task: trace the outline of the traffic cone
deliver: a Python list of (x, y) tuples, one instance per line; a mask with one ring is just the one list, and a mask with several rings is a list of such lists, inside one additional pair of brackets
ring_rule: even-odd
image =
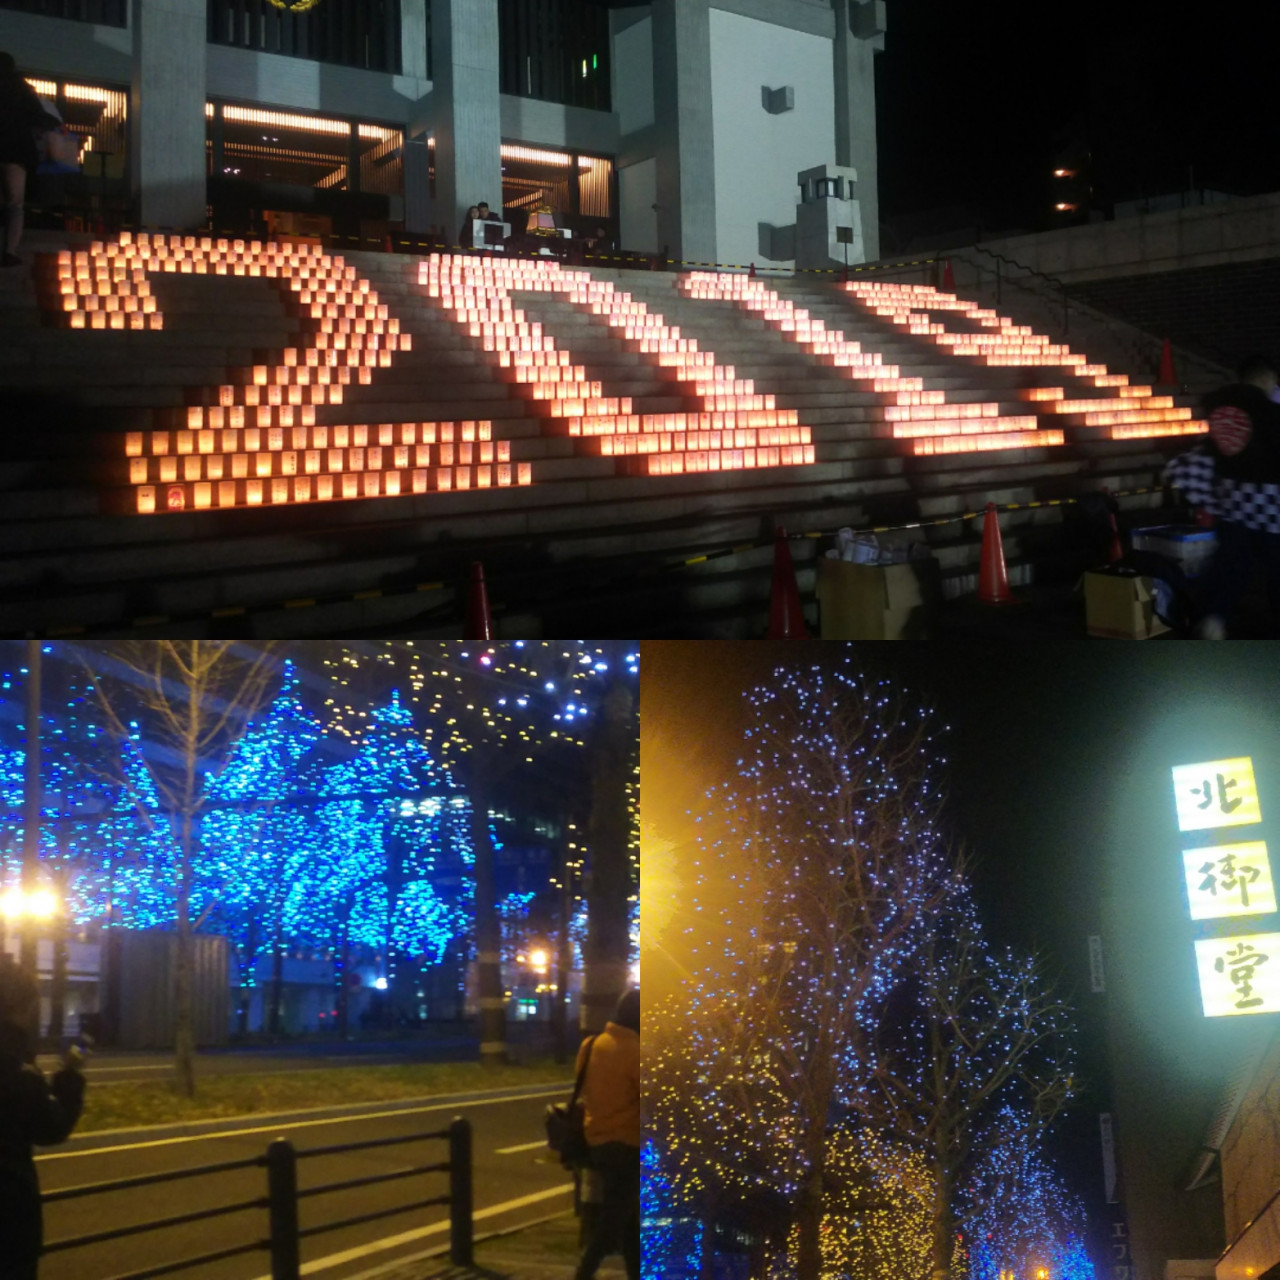
[(482, 562), (473, 562), (471, 566), (464, 639), (472, 641), (491, 641), (493, 637), (493, 628), (487, 593), (483, 566)]
[(768, 639), (788, 639), (807, 638), (808, 634), (804, 618), (794, 569), (785, 528), (778, 527), (775, 534), (775, 546)]
[(387, 253), (392, 253), (393, 249), (392, 240), (390, 232), (386, 232), (384, 235), (383, 251)]
[(986, 505), (981, 556), (978, 595), (983, 604), (998, 605), (1013, 603), (1016, 599), (1010, 590), (997, 511), (994, 502)]
[(955, 287), (955, 280), (951, 261), (948, 257), (944, 262), (942, 285), (943, 290), (948, 291), (954, 291)]
[(1158, 380), (1160, 385), (1173, 386), (1177, 384), (1177, 380), (1170, 340), (1166, 337), (1163, 341), (1160, 368)]
[(748, 275), (749, 279), (755, 279), (757, 275), (757, 271), (755, 262), (751, 262)]

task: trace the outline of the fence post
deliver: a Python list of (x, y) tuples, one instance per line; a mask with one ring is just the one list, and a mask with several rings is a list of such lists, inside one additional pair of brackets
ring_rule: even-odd
[(453, 1266), (471, 1266), (473, 1262), (472, 1185), (471, 1127), (468, 1120), (456, 1117), (449, 1126), (450, 1211), (451, 1219), (450, 1260)]
[(280, 1138), (269, 1144), (267, 1153), (271, 1270), (272, 1280), (299, 1280), (300, 1260), (297, 1191), (297, 1155), (290, 1141)]

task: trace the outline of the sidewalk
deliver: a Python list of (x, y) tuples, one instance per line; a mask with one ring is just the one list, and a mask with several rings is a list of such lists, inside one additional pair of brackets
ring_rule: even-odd
[[(350, 1280), (573, 1280), (578, 1252), (578, 1221), (569, 1211), (517, 1232), (478, 1240), (475, 1249), (475, 1265), (470, 1268), (452, 1266), (446, 1256), (424, 1255), (417, 1259), (365, 1272)], [(624, 1280), (625, 1272), (621, 1257), (615, 1256), (606, 1260), (597, 1273), (598, 1280)]]

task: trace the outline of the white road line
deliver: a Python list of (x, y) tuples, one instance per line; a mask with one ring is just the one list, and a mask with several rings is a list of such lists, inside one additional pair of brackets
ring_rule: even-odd
[(545, 1139), (544, 1140), (506, 1148), (496, 1149), (495, 1154), (513, 1154), (547, 1147)]
[(469, 1102), (449, 1101), (430, 1106), (396, 1109), (378, 1112), (364, 1112), (348, 1115), (310, 1120), (277, 1122), (272, 1124), (228, 1131), (219, 1131), (81, 1150), (44, 1154), (35, 1158), (39, 1161), (70, 1159), (210, 1140), (266, 1133), (278, 1133), (283, 1128), (292, 1129), (452, 1110), (462, 1108), (528, 1100), (547, 1096), (545, 1092), (521, 1094), (473, 1100)]
[[(446, 1219), (430, 1225), (302, 1264), (301, 1274), (307, 1276), (420, 1240), (449, 1230), (450, 1222)], [(473, 1220), (481, 1220), (493, 1217), (553, 1198), (572, 1190), (572, 1183), (564, 1186), (532, 1194), (478, 1210), (473, 1213)], [(272, 1280), (268, 1274), (257, 1280)]]

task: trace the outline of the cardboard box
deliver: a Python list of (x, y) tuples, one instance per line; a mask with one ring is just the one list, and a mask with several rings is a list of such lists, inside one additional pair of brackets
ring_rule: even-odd
[(911, 616), (923, 603), (916, 567), (909, 563), (885, 565), (861, 565), (823, 557), (818, 562), (817, 594), (820, 606), (821, 636), (822, 640), (891, 640), (900, 638)]
[(1154, 612), (1154, 593), (1151, 579), (1130, 573), (1099, 570), (1085, 573), (1083, 581), (1084, 585), (1087, 633), (1095, 637), (1131, 639), (1147, 639), (1170, 630)]

